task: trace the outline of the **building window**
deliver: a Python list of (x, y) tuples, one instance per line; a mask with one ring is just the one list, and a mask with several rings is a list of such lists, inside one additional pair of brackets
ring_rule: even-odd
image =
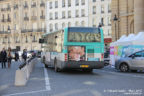
[(71, 11), (68, 11), (68, 18), (71, 18)]
[(101, 13), (104, 13), (104, 5), (102, 5), (101, 8)]
[(76, 10), (76, 14), (75, 12), (76, 17), (79, 17), (79, 10)]
[(65, 0), (62, 0), (62, 7), (65, 7)]
[(49, 15), (49, 19), (52, 20), (53, 18), (52, 19), (53, 16), (51, 12)]
[(68, 7), (71, 7), (71, 0), (68, 0)]
[(108, 4), (108, 13), (112, 12), (111, 11), (111, 4)]
[(16, 11), (14, 14), (14, 19), (16, 19)]
[(65, 18), (65, 11), (63, 11), (62, 14), (62, 18)]
[(66, 27), (65, 26), (65, 23), (62, 23), (62, 28)]
[(58, 1), (55, 1), (55, 8), (58, 8)]
[(79, 26), (79, 22), (77, 20), (75, 23), (75, 26)]
[(52, 9), (52, 2), (49, 2), (49, 9)]
[(85, 5), (85, 0), (81, 0), (81, 5)]
[(53, 25), (51, 24), (49, 25), (50, 31), (51, 33), (53, 30)]
[(101, 18), (101, 25), (104, 26), (104, 18)]
[(84, 28), (85, 25), (85, 22), (83, 21), (82, 20), (81, 24)]
[(79, 4), (79, 0), (75, 0), (75, 5), (78, 6)]
[(93, 2), (96, 2), (96, 0), (93, 0)]
[(58, 30), (58, 23), (56, 23), (55, 26), (55, 30)]
[(82, 8), (81, 13), (82, 17), (86, 16), (85, 15), (85, 10), (83, 9)]
[(108, 17), (108, 25), (111, 26), (111, 17)]
[(93, 6), (93, 14), (96, 14), (96, 6)]
[(68, 27), (71, 27), (71, 23), (69, 21), (68, 23)]
[(58, 12), (55, 12), (55, 19), (58, 19)]

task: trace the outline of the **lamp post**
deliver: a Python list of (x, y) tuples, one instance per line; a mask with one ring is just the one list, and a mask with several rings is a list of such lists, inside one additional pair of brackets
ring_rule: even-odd
[(32, 33), (30, 34), (31, 40), (31, 52), (32, 50), (32, 35), (33, 37)]
[[(7, 40), (7, 35), (5, 35), (5, 40)], [(7, 47), (8, 41), (6, 41), (6, 49)]]
[(117, 36), (116, 27), (116, 23), (118, 20), (118, 18), (116, 14), (115, 15), (113, 20), (115, 24), (115, 42), (117, 40)]
[[(10, 37), (7, 37), (8, 47), (10, 47)], [(8, 27), (8, 33), (12, 32), (11, 31), (10, 27), (9, 29)]]

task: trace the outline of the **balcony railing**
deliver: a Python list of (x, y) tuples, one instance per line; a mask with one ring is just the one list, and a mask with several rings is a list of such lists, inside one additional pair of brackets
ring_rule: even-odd
[(37, 42), (37, 40), (32, 40), (32, 42)]
[(0, 21), (4, 22), (7, 22), (7, 19), (3, 19)]
[(40, 5), (40, 7), (45, 7), (45, 3), (43, 1)]
[(33, 21), (37, 20), (37, 16), (33, 16), (32, 15), (31, 20), (35, 20)]
[(8, 6), (7, 11), (11, 11), (11, 8), (9, 7)]
[(25, 29), (21, 30), (22, 33), (33, 32), (46, 32), (46, 29), (45, 28), (42, 28), (38, 29)]
[(14, 9), (18, 9), (18, 5), (16, 5), (15, 4)]
[(0, 31), (0, 34), (10, 34), (11, 32), (4, 31)]
[(29, 7), (28, 6), (26, 3), (24, 6), (25, 9)]
[(41, 15), (43, 16), (40, 16), (40, 19), (45, 19), (45, 16)]
[(8, 9), (6, 8), (2, 8), (1, 11), (6, 11)]
[(36, 7), (36, 3), (35, 3), (31, 5), (31, 9), (32, 8)]
[(24, 21), (29, 21), (29, 18), (28, 17), (24, 17)]
[(9, 18), (8, 17), (7, 22), (11, 22), (11, 19)]

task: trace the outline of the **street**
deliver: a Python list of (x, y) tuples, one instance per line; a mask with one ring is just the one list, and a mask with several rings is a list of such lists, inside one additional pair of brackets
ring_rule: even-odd
[(123, 73), (111, 68), (108, 66), (102, 69), (96, 69), (92, 72), (94, 73), (89, 73), (78, 70), (67, 70), (63, 72), (59, 72), (59, 73), (54, 72), (53, 68), (49, 68), (45, 69), (43, 64), (42, 64), (39, 59), (38, 62), (35, 66), (34, 70), (30, 76), (30, 78), (26, 85), (27, 86), (19, 87), (14, 86), (15, 74), (15, 70), (18, 69), (20, 62), (15, 62), (13, 61), (11, 69), (1, 69), (1, 65), (0, 68), (0, 96), (143, 96), (144, 94), (144, 81), (143, 83), (144, 78), (144, 74), (143, 72), (131, 73), (133, 72)]

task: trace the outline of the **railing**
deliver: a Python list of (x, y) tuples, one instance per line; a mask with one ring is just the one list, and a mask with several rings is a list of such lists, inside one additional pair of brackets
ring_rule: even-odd
[(24, 29), (21, 31), (22, 33), (31, 32), (46, 32), (46, 29), (45, 28), (42, 28), (38, 29)]
[(36, 3), (35, 3), (31, 5), (31, 9), (32, 8), (36, 7)]
[(29, 7), (28, 6), (27, 4), (25, 5), (24, 6), (25, 9)]
[(40, 5), (40, 7), (45, 7), (45, 3), (42, 2)]
[(9, 18), (8, 17), (7, 22), (11, 22), (11, 19)]
[(32, 15), (31, 20), (37, 20), (37, 16), (33, 16)]
[(11, 11), (11, 8), (9, 7), (8, 6), (7, 11)]
[(14, 9), (18, 9), (18, 5), (16, 5), (15, 4)]
[(28, 17), (24, 17), (24, 20), (27, 21), (30, 19)]
[(4, 31), (0, 31), (0, 34), (10, 34), (11, 32)]
[(40, 16), (40, 19), (45, 19), (45, 16)]

